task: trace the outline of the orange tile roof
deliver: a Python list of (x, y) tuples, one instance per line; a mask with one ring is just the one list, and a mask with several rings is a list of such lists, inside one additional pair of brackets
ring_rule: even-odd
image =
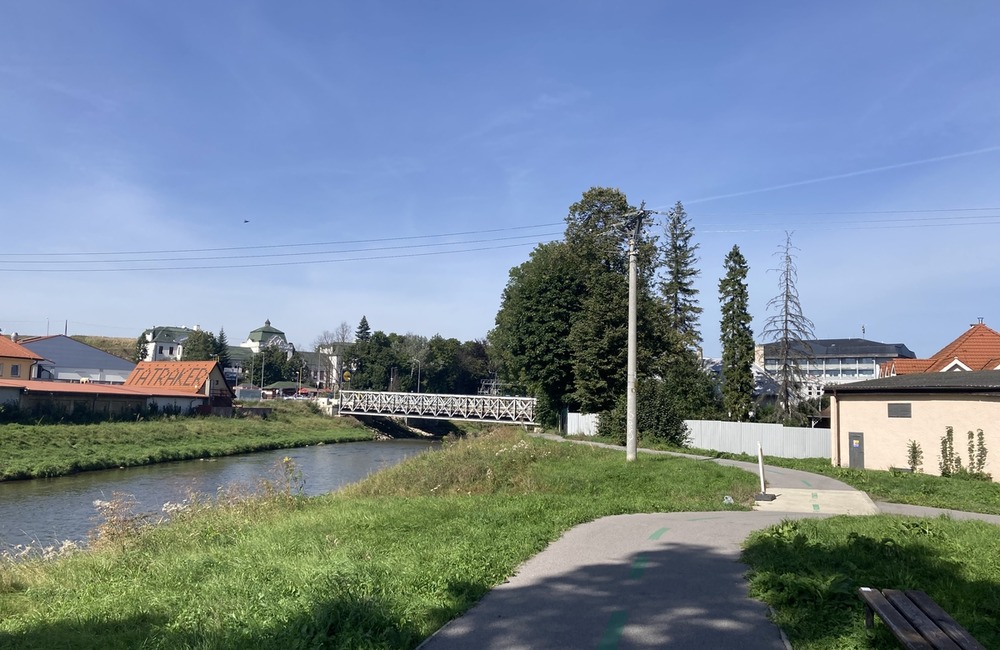
[(881, 376), (886, 376), (943, 371), (951, 366), (957, 361), (971, 371), (1000, 369), (1000, 334), (982, 323), (973, 325), (964, 333), (928, 359), (895, 359), (880, 366)]
[(166, 389), (192, 395), (197, 394), (205, 394), (205, 386), (213, 370), (218, 364), (214, 361), (157, 361), (155, 362), (140, 362), (129, 376), (125, 383), (126, 387)]
[(19, 358), (28, 359), (34, 361), (40, 361), (45, 359), (5, 336), (0, 336), (0, 357), (11, 358)]
[(29, 393), (43, 393), (119, 395), (141, 397), (193, 397), (190, 392), (162, 389), (151, 390), (114, 384), (82, 383), (45, 380), (24, 380), (0, 379), (0, 388), (20, 388)]
[(956, 359), (973, 371), (993, 368), (988, 366), (990, 361), (1000, 357), (1000, 334), (981, 323), (973, 325), (958, 338), (931, 357), (935, 362), (928, 371), (934, 372), (942, 370), (951, 364)]

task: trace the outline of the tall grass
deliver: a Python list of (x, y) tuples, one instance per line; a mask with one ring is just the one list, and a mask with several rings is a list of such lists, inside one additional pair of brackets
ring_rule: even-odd
[(70, 424), (38, 425), (0, 424), (0, 480), (53, 477), (83, 471), (207, 457), (223, 456), (262, 450), (294, 447), (327, 442), (369, 440), (373, 434), (352, 419), (334, 419), (311, 412), (304, 404), (275, 401), (276, 410), (267, 418), (174, 417), (140, 421), (77, 425)]
[[(441, 451), (429, 452), (333, 495), (310, 499), (295, 497), (236, 500), (236, 505), (183, 511), (169, 524), (141, 530), (123, 542), (52, 561), (32, 560), (0, 564), (0, 647), (7, 648), (354, 648), (410, 648), (468, 607), (569, 527), (603, 515), (647, 511), (745, 509), (752, 499), (755, 479), (747, 472), (666, 457), (645, 457), (627, 465), (621, 453), (531, 439), (510, 431), (446, 445)], [(736, 505), (723, 505), (725, 495), (734, 496)]]

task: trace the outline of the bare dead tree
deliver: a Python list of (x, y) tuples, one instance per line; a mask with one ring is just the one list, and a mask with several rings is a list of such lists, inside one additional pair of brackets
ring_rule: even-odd
[(767, 310), (776, 312), (767, 318), (761, 333), (763, 340), (776, 343), (778, 364), (775, 372), (778, 385), (778, 415), (781, 421), (789, 421), (793, 406), (799, 401), (804, 381), (803, 364), (812, 355), (809, 341), (814, 338), (814, 323), (803, 314), (797, 287), (798, 276), (794, 253), (799, 250), (792, 243), (791, 233), (786, 231), (786, 241), (774, 255), (780, 259), (779, 267), (771, 270), (779, 275), (779, 293), (767, 303)]

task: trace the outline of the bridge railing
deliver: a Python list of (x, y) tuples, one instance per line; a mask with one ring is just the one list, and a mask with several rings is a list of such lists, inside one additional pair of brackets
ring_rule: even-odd
[(363, 391), (340, 391), (339, 413), (346, 415), (374, 415), (496, 422), (505, 423), (534, 424), (536, 399), (532, 398), (480, 395), (460, 395)]

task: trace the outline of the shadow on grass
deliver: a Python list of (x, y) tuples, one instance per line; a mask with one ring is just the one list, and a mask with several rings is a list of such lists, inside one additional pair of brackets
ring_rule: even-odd
[(122, 650), (138, 648), (208, 648), (223, 650), (322, 648), (338, 649), (379, 648), (390, 649), (415, 647), (424, 636), (413, 623), (398, 621), (398, 611), (374, 598), (350, 598), (319, 603), (311, 613), (275, 626), (260, 626), (233, 616), (225, 627), (207, 630), (197, 624), (187, 626), (164, 614), (109, 620), (56, 621), (36, 626), (25, 632), (17, 634), (0, 632), (0, 648), (7, 650)]
[[(924, 590), (987, 648), (1000, 648), (1000, 635), (995, 622), (1000, 619), (1000, 580), (986, 577), (971, 578), (967, 561), (978, 562), (962, 554), (970, 538), (959, 539), (945, 520), (884, 517), (849, 520), (842, 518), (821, 523), (787, 521), (750, 538), (743, 559), (753, 568), (752, 591), (775, 608), (778, 620), (794, 645), (807, 642), (812, 647), (853, 647), (896, 648), (898, 643), (881, 623), (873, 632), (863, 628), (863, 607), (856, 593), (860, 586)], [(978, 523), (987, 539), (996, 539), (997, 531), (991, 525)], [(990, 562), (990, 551), (980, 548), (984, 562)]]

